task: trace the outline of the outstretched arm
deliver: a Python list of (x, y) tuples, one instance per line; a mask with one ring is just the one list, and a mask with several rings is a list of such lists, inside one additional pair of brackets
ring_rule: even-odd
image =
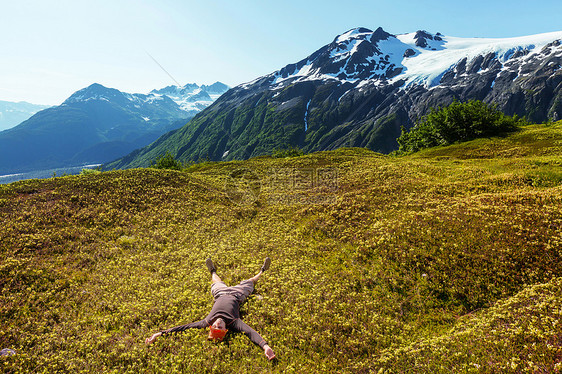
[(275, 353), (273, 351), (268, 345), (264, 339), (253, 329), (241, 320), (237, 318), (230, 327), (235, 331), (241, 332), (245, 334), (252, 342), (260, 347), (264, 350), (264, 353), (269, 360), (271, 360), (275, 357)]
[(184, 325), (175, 327), (162, 331), (156, 333), (151, 336), (151, 337), (146, 339), (145, 342), (148, 345), (152, 343), (159, 337), (170, 333), (174, 333), (181, 332), (187, 329), (192, 328), (204, 328), (208, 326), (207, 320), (203, 319), (203, 320)]

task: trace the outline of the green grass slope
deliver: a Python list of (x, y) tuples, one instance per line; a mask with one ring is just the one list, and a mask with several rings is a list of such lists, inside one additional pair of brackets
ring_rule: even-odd
[[(139, 169), (13, 183), (0, 187), (0, 348), (14, 348), (16, 355), (0, 358), (0, 371), (10, 373), (92, 372), (303, 373), (526, 373), (553, 373), (562, 371), (562, 122), (550, 125), (532, 125), (509, 137), (478, 140), (401, 157), (384, 156), (362, 149), (343, 149), (286, 159), (256, 158), (241, 162), (203, 163), (182, 171)], [(233, 335), (220, 344), (209, 343), (200, 329), (161, 339), (148, 348), (143, 340), (156, 331), (203, 318), (212, 306), (209, 275), (203, 261), (209, 255), (216, 261), (219, 273), (228, 284), (254, 275), (267, 255), (274, 261), (243, 308), (243, 319), (267, 340), (279, 357), (272, 363), (245, 336)]]

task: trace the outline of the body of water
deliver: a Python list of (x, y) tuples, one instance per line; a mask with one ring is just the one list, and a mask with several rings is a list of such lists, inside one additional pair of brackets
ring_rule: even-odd
[(85, 165), (73, 167), (69, 167), (52, 169), (42, 170), (20, 173), (11, 174), (5, 175), (0, 175), (0, 184), (5, 184), (14, 182), (22, 180), (33, 179), (40, 179), (51, 178), (55, 176), (72, 175), (76, 175), (80, 173), (83, 169), (92, 169), (97, 167), (102, 164), (91, 164), (89, 165)]

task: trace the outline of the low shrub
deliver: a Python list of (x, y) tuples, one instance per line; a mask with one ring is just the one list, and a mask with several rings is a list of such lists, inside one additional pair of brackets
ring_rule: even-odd
[(161, 156), (155, 160), (151, 166), (154, 168), (160, 169), (181, 170), (183, 167), (182, 163), (174, 158), (174, 157), (171, 153), (167, 151), (166, 154)]
[(278, 158), (297, 157), (305, 155), (304, 151), (297, 147), (290, 147), (292, 148), (284, 149), (278, 149), (273, 152), (272, 155), (273, 158)]
[(480, 101), (471, 100), (467, 102), (455, 101), (447, 107), (432, 108), (428, 114), (409, 131), (402, 127), (402, 134), (397, 140), (399, 144), (399, 152), (405, 153), (418, 151), (425, 148), (450, 144), (472, 140), (476, 138), (498, 136), (517, 130), (523, 121), (516, 116), (511, 117), (504, 114), (494, 105), (489, 105)]

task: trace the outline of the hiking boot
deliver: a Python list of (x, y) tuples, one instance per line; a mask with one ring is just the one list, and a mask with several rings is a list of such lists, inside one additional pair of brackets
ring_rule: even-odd
[(271, 259), (268, 257), (266, 257), (263, 265), (261, 268), (262, 273), (263, 272), (269, 269), (271, 263)]
[(216, 269), (211, 259), (212, 258), (207, 258), (205, 262), (207, 267), (211, 274), (217, 271), (216, 270)]

